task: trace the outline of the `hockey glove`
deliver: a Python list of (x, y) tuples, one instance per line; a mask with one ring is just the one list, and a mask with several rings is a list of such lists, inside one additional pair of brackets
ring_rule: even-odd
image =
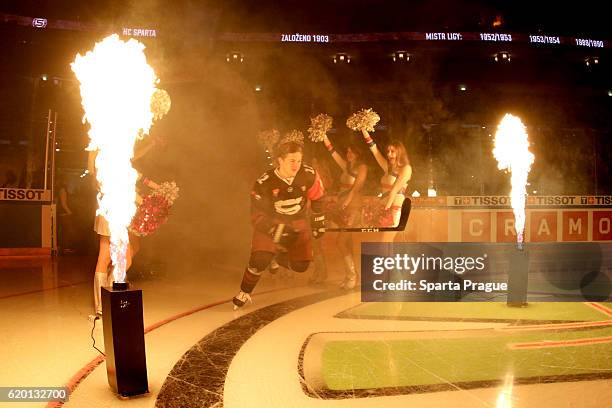
[(313, 237), (317, 239), (321, 238), (325, 233), (325, 213), (313, 213), (311, 219), (311, 226)]

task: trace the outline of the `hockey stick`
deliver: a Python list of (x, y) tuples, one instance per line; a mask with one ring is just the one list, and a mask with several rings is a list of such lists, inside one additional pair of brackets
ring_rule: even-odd
[(399, 222), (397, 226), (391, 227), (349, 227), (327, 228), (324, 230), (327, 232), (377, 232), (398, 231), (402, 231), (405, 229), (409, 216), (411, 209), (411, 202), (410, 198), (406, 197), (402, 204)]
[(285, 226), (285, 224), (278, 224), (278, 225), (274, 233), (272, 238), (274, 243), (277, 244), (279, 243), (282, 236)]

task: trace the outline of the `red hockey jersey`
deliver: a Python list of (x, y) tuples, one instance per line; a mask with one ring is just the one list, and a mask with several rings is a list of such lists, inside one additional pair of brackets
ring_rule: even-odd
[(321, 181), (315, 170), (307, 165), (302, 165), (293, 180), (286, 180), (280, 177), (277, 171), (273, 169), (266, 172), (256, 180), (251, 194), (252, 202), (252, 221), (255, 226), (261, 223), (276, 222), (287, 223), (294, 220), (305, 218), (308, 199), (312, 204), (313, 211), (318, 212), (319, 200), (324, 196), (324, 189)]

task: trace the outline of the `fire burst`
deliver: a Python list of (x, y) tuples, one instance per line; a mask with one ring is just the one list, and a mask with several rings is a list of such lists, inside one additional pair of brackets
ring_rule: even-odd
[(507, 170), (511, 172), (511, 203), (515, 219), (515, 228), (517, 235), (517, 242), (520, 248), (523, 243), (523, 235), (525, 224), (525, 208), (526, 188), (529, 171), (534, 161), (535, 157), (529, 150), (529, 146), (528, 135), (525, 127), (519, 118), (510, 114), (506, 114), (498, 126), (495, 136), (493, 154), (498, 162), (498, 168), (502, 170)]
[(100, 189), (97, 214), (102, 215), (108, 221), (111, 233), (111, 258), (114, 266), (113, 273), (115, 282), (125, 282), (126, 254), (129, 242), (128, 227), (136, 210), (136, 189), (137, 173), (131, 163), (136, 139), (147, 134), (152, 124), (151, 99), (154, 92), (157, 78), (152, 67), (147, 64), (143, 44), (133, 39), (126, 42), (114, 34), (97, 43), (94, 48), (83, 56), (78, 54), (71, 66), (79, 81), (83, 107), (85, 112), (84, 119), (90, 126), (89, 132), (90, 142), (87, 150), (97, 151), (95, 166)]

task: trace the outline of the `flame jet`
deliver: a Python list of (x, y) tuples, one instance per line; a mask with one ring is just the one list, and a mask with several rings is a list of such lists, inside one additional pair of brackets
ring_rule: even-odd
[(79, 81), (82, 104), (85, 114), (83, 120), (90, 125), (88, 133), (90, 140), (87, 150), (97, 152), (95, 163), (97, 180), (99, 184), (98, 205), (97, 214), (103, 216), (109, 223), (114, 282), (124, 282), (126, 270), (126, 254), (129, 243), (128, 228), (136, 210), (136, 183), (138, 175), (131, 162), (136, 140), (147, 135), (152, 124), (151, 100), (158, 80), (153, 68), (147, 63), (143, 44), (133, 39), (122, 41), (116, 33), (99, 42), (83, 56), (78, 54), (71, 66)]
[(498, 163), (498, 169), (511, 172), (511, 203), (515, 219), (515, 229), (517, 236), (517, 241), (518, 247), (522, 249), (524, 241), (525, 213), (526, 189), (529, 172), (534, 161), (535, 157), (529, 150), (529, 144), (527, 131), (521, 120), (517, 117), (510, 114), (506, 114), (498, 126), (495, 136), (493, 154)]

